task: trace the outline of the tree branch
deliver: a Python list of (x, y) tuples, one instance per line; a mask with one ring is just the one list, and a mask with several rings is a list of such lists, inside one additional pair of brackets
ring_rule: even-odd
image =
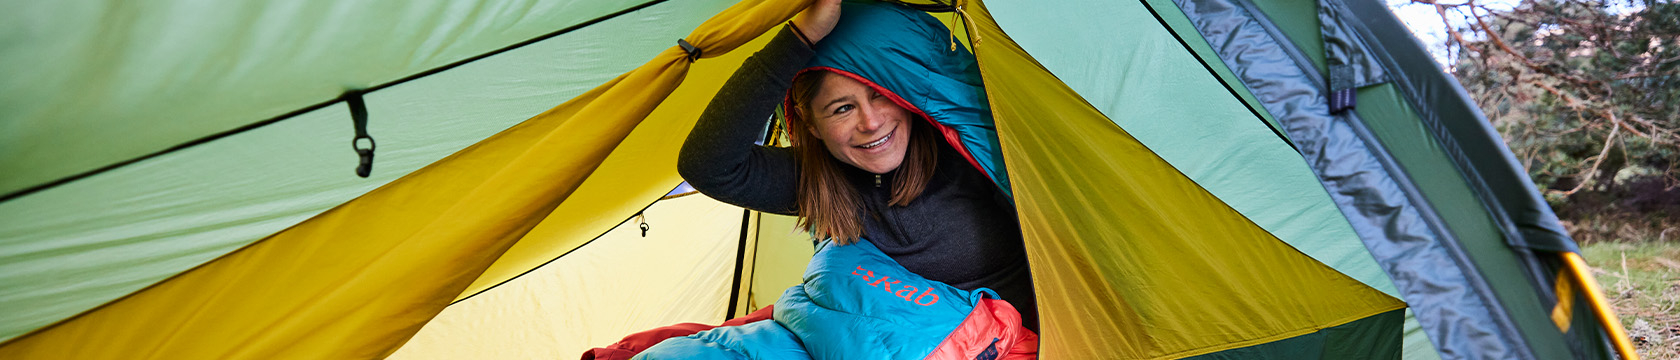
[(1613, 127), (1610, 133), (1605, 139), (1605, 144), (1598, 156), (1596, 156), (1593, 165), (1578, 175), (1578, 182), (1576, 186), (1570, 190), (1561, 194), (1566, 197), (1572, 195), (1582, 189), (1592, 180), (1599, 167), (1603, 162), (1604, 158), (1607, 157), (1610, 149), (1614, 144), (1614, 139), (1619, 133), (1620, 127)]
[(1651, 138), (1650, 135), (1633, 128), (1625, 123), (1620, 121), (1615, 117), (1613, 112), (1599, 108), (1590, 108), (1581, 104), (1582, 101), (1578, 100), (1574, 97), (1551, 86), (1537, 81), (1529, 82), (1565, 100), (1567, 106), (1578, 111), (1590, 111), (1608, 119), (1619, 128), (1623, 128), (1636, 135), (1647, 138)]
[[(1532, 60), (1521, 54), (1504, 41), (1483, 19), (1481, 15), (1474, 12), (1479, 6), (1471, 6), (1470, 11), (1471, 17), (1476, 20), (1477, 25), (1488, 36), (1488, 40), (1494, 43), (1497, 48), (1514, 57), (1527, 67), (1538, 72), (1556, 77), (1576, 83), (1585, 87), (1593, 88), (1602, 87), (1602, 82), (1588, 80), (1579, 78), (1572, 75), (1560, 73), (1536, 63)], [(1474, 4), (1473, 0), (1467, 4)]]
[[(1453, 27), (1447, 17), (1446, 12), (1447, 6), (1438, 4), (1434, 6), (1442, 21), (1445, 29), (1452, 38), (1462, 48), (1468, 49), (1476, 53), (1486, 61), (1488, 55), (1481, 49), (1470, 44), (1462, 35), (1459, 31)], [(1421, 1), (1419, 0), (1412, 0), (1415, 2)]]

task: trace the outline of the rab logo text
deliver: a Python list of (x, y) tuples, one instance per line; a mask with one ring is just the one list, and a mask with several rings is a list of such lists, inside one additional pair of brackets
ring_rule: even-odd
[[(859, 276), (872, 287), (877, 287), (893, 295), (922, 306), (928, 306), (937, 303), (939, 296), (931, 291), (931, 287), (924, 289), (919, 289), (914, 286), (907, 285), (899, 286), (902, 281), (890, 279), (890, 276), (881, 276), (877, 277), (873, 272), (859, 266), (850, 274)], [(917, 290), (922, 290), (921, 294), (917, 294)]]

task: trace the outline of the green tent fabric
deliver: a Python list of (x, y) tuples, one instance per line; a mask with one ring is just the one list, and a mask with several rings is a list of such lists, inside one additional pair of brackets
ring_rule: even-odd
[[(352, 134), (345, 106), (331, 105), (274, 124), (168, 154), (44, 191), (0, 203), (0, 288), (0, 300), (13, 310), (0, 312), (0, 338), (9, 338), (118, 298), (297, 223), (479, 141), (557, 103), (576, 96), (628, 70), (669, 45), (667, 38), (617, 36), (636, 31), (681, 33), (706, 19), (692, 14), (718, 12), (730, 3), (689, 1), (660, 5), (584, 28), (367, 95), (371, 131), (380, 146), (372, 178), (345, 176), (358, 160), (347, 146)], [(312, 66), (337, 70), (336, 56)], [(340, 88), (331, 88), (312, 101), (335, 98)], [(22, 120), (5, 120), (3, 124), (28, 125)], [(279, 114), (254, 113), (251, 120)], [(196, 136), (227, 130), (213, 127)], [(262, 82), (239, 84), (262, 89)]]
[[(285, 114), (332, 99), (346, 88), (386, 83), (641, 5), (647, 1), (624, 0), (592, 1), (558, 0), (554, 1), (374, 1), (228, 2), (168, 1), (137, 4), (121, 1), (77, 1), (72, 4), (12, 3), (4, 19), (10, 27), (5, 57), (0, 62), (6, 69), (33, 69), (9, 73), (1, 86), (8, 95), (0, 103), (7, 110), (0, 119), (7, 127), (0, 140), (1, 193), (10, 193), (163, 150), (175, 145)], [(584, 73), (615, 74), (628, 70), (598, 67), (636, 65), (644, 56), (632, 56), (609, 62), (578, 62)]]
[[(106, 313), (195, 269), (218, 268), (290, 228), (322, 222), (326, 210), (348, 206), (378, 188), (423, 188), (410, 179), (495, 137), (558, 103), (589, 100), (649, 59), (671, 54), (674, 42), (736, 3), (722, 0), (586, 1), (459, 0), (422, 2), (91, 2), (14, 4), (0, 61), (7, 69), (34, 69), (0, 79), (0, 174), (0, 280), (0, 353), (89, 311)], [(1568, 328), (1552, 324), (1561, 252), (1573, 249), (1566, 238), (1547, 231), (1549, 210), (1527, 201), (1533, 185), (1506, 177), (1502, 159), (1461, 155), (1471, 150), (1496, 152), (1470, 127), (1441, 125), (1442, 114), (1469, 102), (1426, 94), (1452, 93), (1457, 86), (1394, 60), (1422, 52), (1410, 38), (1370, 30), (1398, 24), (1373, 1), (1236, 0), (1107, 2), (995, 0), (963, 3), (965, 15), (936, 13), (979, 56), (1017, 50), (1027, 62), (990, 69), (1018, 72), (1040, 67), (1104, 122), (1080, 124), (1121, 132), (1227, 211), (1234, 220), (1302, 255), (1301, 267), (1321, 267), (1360, 293), (1406, 300), (1411, 305), (1260, 342), (1227, 341), (1195, 351), (1158, 353), (1045, 348), (1045, 354), (1157, 357), (1257, 358), (1334, 357), (1351, 349), (1393, 349), (1397, 357), (1608, 358), (1593, 312), (1576, 309)], [(717, 35), (748, 43), (733, 52), (709, 53), (609, 156), (550, 213), (524, 215), (536, 221), (496, 259), (461, 269), (478, 278), (450, 281), (461, 290), (433, 300), (437, 320), (379, 342), (392, 348), (354, 349), (336, 353), (409, 358), (476, 353), (461, 346), (501, 335), (537, 341), (500, 345), (508, 357), (566, 357), (631, 330), (678, 321), (716, 322), (767, 303), (796, 277), (809, 248), (787, 219), (753, 214), (691, 196), (659, 200), (677, 182), (667, 150), (687, 132), (685, 123), (752, 45), (772, 19), (750, 16), (753, 26), (712, 28)], [(693, 253), (646, 260), (701, 268), (673, 289), (706, 311), (674, 311), (679, 300), (618, 303), (639, 314), (609, 325), (580, 316), (591, 309), (565, 301), (584, 289), (629, 279), (581, 269), (628, 262), (638, 224), (712, 234), (717, 242)], [(1329, 76), (1324, 29), (1345, 29), (1372, 58), (1361, 64), (1386, 70), (1391, 82), (1360, 87), (1352, 122), (1315, 123), (1311, 107), (1294, 106), (1267, 84)], [(364, 89), (378, 150), (372, 178), (356, 178), (349, 109), (336, 99), (347, 89)], [(1034, 249), (1035, 273), (1055, 267), (1040, 261), (1103, 254), (1105, 230), (1064, 239), (1089, 246), (1066, 255)], [(1361, 184), (1390, 184), (1379, 199), (1401, 217), (1374, 215)], [(1231, 30), (1254, 29), (1270, 47), (1242, 47)], [(661, 219), (660, 211), (678, 211), (687, 219), (721, 219), (697, 228)], [(1374, 158), (1358, 177), (1343, 176), (1349, 154)], [(587, 335), (589, 344), (540, 339), (553, 332)], [(746, 1), (739, 7), (797, 8), (799, 2)], [(1078, 190), (1109, 198), (1118, 187), (1093, 184)], [(1256, 49), (1282, 51), (1284, 62), (1264, 63)], [(1035, 161), (1018, 141), (1010, 162)], [(1336, 153), (1328, 144), (1362, 144), (1358, 153)], [(1048, 330), (1046, 347), (1077, 335)], [(1178, 253), (1174, 266), (1214, 258)], [(1419, 290), (1444, 284), (1459, 298)], [(1457, 119), (1486, 124), (1472, 108)], [(1117, 338), (1085, 334), (1081, 341), (1114, 342)], [(1053, 215), (1033, 221), (1053, 223), (1074, 218)], [(1179, 208), (1158, 208), (1144, 213), (1174, 214)], [(1004, 140), (1031, 133), (1020, 126)], [(1041, 194), (1067, 195), (1064, 185)]]
[[(1121, 2), (1093, 3), (1060, 2), (1047, 4), (1005, 2), (994, 4), (1000, 24), (1012, 30), (1009, 35), (1031, 54), (1084, 54), (1094, 58), (1115, 59), (1113, 67), (1091, 67), (1079, 56), (1037, 56), (1038, 61), (1105, 114), (1114, 114), (1110, 118), (1192, 179), (1262, 227), (1308, 255), (1392, 296), (1399, 294), (1361, 243), (1298, 155), (1289, 144), (1269, 138), (1271, 123), (1256, 122), (1247, 104), (1236, 102), (1209, 102), (1203, 94), (1224, 92), (1220, 79), (1179, 75), (1204, 71), (1198, 61), (1150, 16), (1143, 3)], [(1415, 354), (1432, 354), (1431, 346), (1416, 322), (1408, 314), (1406, 324), (1406, 342)], [(1058, 21), (1089, 28), (1073, 36), (1030, 24)], [(1253, 179), (1265, 179), (1275, 191), (1251, 192)], [(1171, 23), (1188, 22), (1181, 13), (1170, 12), (1159, 14)], [(1203, 40), (1192, 50), (1209, 53), (1213, 51)], [(1244, 102), (1255, 102), (1245, 88), (1238, 88)], [(1138, 56), (1135, 49), (1152, 49), (1149, 56)], [(1222, 78), (1229, 75), (1223, 64), (1216, 64)], [(1170, 122), (1155, 120), (1166, 115), (1179, 120)], [(1126, 85), (1114, 86), (1114, 79), (1124, 80)], [(1181, 136), (1186, 132), (1198, 133), (1196, 137)], [(1109, 36), (1105, 34), (1132, 34), (1128, 36)], [(1154, 84), (1182, 85), (1169, 87)]]

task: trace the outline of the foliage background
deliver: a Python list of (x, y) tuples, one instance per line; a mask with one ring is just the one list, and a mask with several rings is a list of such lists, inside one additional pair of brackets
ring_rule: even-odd
[(1440, 47), (1449, 68), (1486, 113), (1580, 242), (1655, 237), (1661, 242), (1680, 238), (1680, 210), (1680, 111), (1680, 3), (1653, 0), (1603, 1), (1571, 0), (1529, 0), (1492, 6), (1471, 1), (1450, 4), (1433, 0), (1411, 0), (1415, 4), (1431, 6), (1442, 19), (1448, 39)]
[[(1391, 0), (1390, 6), (1425, 40), (1447, 71), (1457, 77), (1499, 131), (1579, 243), (1644, 356), (1651, 359), (1680, 359), (1680, 217), (1680, 79), (1680, 5), (1673, 0)], [(1418, 16), (1438, 16), (1439, 22), (1418, 20)]]

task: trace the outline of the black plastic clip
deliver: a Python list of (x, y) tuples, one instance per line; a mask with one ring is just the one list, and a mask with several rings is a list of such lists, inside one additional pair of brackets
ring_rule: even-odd
[(683, 39), (678, 39), (677, 44), (688, 54), (687, 58), (691, 63), (701, 58), (702, 54), (701, 49)]
[(645, 214), (641, 212), (636, 214), (636, 217), (640, 223), (639, 226), (641, 233), (642, 237), (647, 237), (648, 231), (652, 228), (645, 220)]
[[(375, 141), (367, 132), (368, 111), (362, 97), (362, 91), (358, 89), (351, 89), (345, 91), (341, 97), (349, 108), (352, 118), (355, 132), (355, 136), (352, 141), (352, 147), (361, 159), (355, 173), (359, 176), (365, 178), (370, 177), (376, 145)], [(362, 147), (362, 140), (366, 140), (366, 147)]]

